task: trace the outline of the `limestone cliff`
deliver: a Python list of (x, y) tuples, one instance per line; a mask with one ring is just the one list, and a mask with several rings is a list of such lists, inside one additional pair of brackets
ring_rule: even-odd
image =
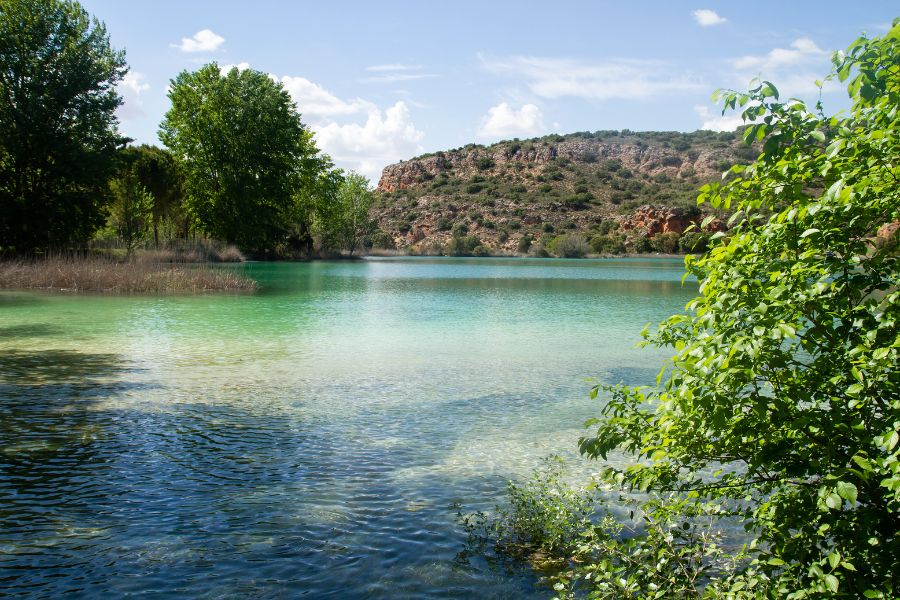
[[(514, 253), (522, 250), (522, 238), (528, 236), (538, 243), (568, 232), (590, 239), (599, 235), (618, 235), (628, 250), (647, 249), (638, 238), (651, 238), (660, 233), (682, 234), (691, 223), (699, 223), (705, 215), (695, 204), (697, 189), (705, 182), (719, 179), (723, 171), (736, 162), (747, 162), (755, 155), (752, 149), (743, 146), (738, 133), (624, 132), (555, 135), (526, 141), (512, 140), (485, 147), (476, 145), (425, 155), (385, 167), (378, 185), (378, 199), (372, 215), (397, 247), (426, 252), (446, 244), (453, 235), (474, 235), (494, 253)], [(711, 222), (711, 229), (724, 230), (723, 219)]]

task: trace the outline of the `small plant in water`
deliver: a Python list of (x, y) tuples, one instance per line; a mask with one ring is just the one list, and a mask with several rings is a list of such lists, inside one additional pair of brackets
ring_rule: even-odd
[(490, 564), (511, 568), (516, 565), (527, 566), (542, 576), (541, 581), (555, 590), (560, 598), (645, 598), (700, 597), (706, 594), (705, 584), (713, 577), (727, 576), (743, 558), (740, 550), (723, 545), (724, 535), (711, 522), (727, 513), (724, 509), (709, 509), (713, 514), (699, 514), (692, 506), (673, 497), (645, 498), (617, 495), (616, 500), (629, 519), (615, 518), (607, 504), (605, 492), (594, 483), (578, 486), (567, 482), (562, 458), (550, 456), (526, 483), (509, 482), (508, 502), (493, 513), (458, 513), (458, 518), (467, 534), (467, 544), (456, 558), (464, 563), (476, 556), (484, 557)]

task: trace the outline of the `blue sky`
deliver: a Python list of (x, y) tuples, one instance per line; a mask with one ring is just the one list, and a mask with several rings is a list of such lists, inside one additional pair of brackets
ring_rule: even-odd
[[(814, 101), (819, 94), (812, 82), (828, 73), (830, 51), (845, 47), (860, 34), (881, 35), (900, 12), (895, 1), (799, 2), (562, 1), (332, 2), (157, 0), (150, 2), (83, 0), (84, 8), (107, 24), (113, 46), (126, 49), (131, 72), (120, 87), (126, 102), (119, 113), (122, 131), (140, 143), (159, 143), (155, 132), (168, 106), (166, 84), (182, 70), (193, 70), (208, 62), (254, 68), (279, 79), (291, 93), (306, 123), (316, 132), (317, 145), (332, 156), (338, 166), (359, 171), (376, 181), (384, 165), (425, 152), (511, 138), (597, 129), (664, 130), (731, 129), (737, 124), (733, 116), (723, 118), (709, 99), (716, 87), (743, 89), (754, 75), (772, 80), (784, 94)], [(838, 110), (846, 104), (836, 85), (825, 92), (826, 109)]]

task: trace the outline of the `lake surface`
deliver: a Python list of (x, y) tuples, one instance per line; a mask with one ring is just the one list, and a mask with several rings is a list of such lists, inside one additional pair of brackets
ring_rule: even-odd
[(152, 597), (245, 598), (505, 598), (550, 597), (553, 591), (536, 587), (528, 573), (501, 573), (453, 562), (465, 541), (451, 505), (458, 502), (468, 509), (489, 508), (503, 498), (507, 479), (522, 479), (550, 453), (573, 454), (583, 421), (597, 412), (586, 377), (609, 382), (652, 383), (666, 355), (634, 347), (643, 326), (679, 311), (696, 292), (696, 283), (681, 284), (682, 262), (675, 259), (584, 260), (400, 258), (349, 262), (251, 263), (237, 266), (259, 281), (263, 289), (253, 296), (118, 297), (0, 292), (0, 595), (88, 597), (148, 594)]

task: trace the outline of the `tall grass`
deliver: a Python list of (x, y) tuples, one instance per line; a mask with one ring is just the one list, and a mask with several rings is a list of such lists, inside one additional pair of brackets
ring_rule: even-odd
[(148, 257), (125, 261), (106, 256), (86, 255), (57, 255), (42, 258), (5, 260), (0, 262), (0, 288), (11, 289), (37, 289), (76, 292), (98, 292), (116, 294), (165, 294), (198, 293), (218, 291), (231, 292), (251, 292), (257, 289), (256, 282), (229, 269), (212, 267), (205, 264), (187, 264), (148, 260)]

